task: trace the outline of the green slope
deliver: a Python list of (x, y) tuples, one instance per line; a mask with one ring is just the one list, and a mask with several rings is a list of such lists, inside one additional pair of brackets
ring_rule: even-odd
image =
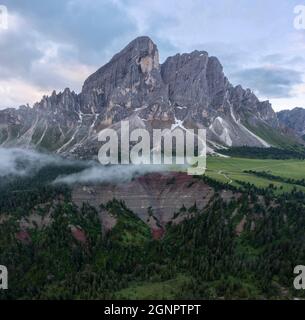
[(278, 188), (278, 192), (290, 191), (295, 187), (300, 190), (305, 192), (305, 187), (293, 184), (289, 184), (255, 176), (243, 171), (265, 171), (275, 176), (279, 176), (284, 178), (301, 179), (305, 178), (305, 161), (299, 160), (272, 160), (236, 158), (208, 157), (206, 175), (209, 177), (225, 183), (229, 183), (236, 186), (240, 186), (237, 181), (249, 182), (259, 187), (267, 187), (271, 184), (273, 184)]

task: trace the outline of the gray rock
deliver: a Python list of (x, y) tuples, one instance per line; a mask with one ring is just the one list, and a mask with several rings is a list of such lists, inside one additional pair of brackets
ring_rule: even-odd
[(217, 58), (209, 56), (207, 52), (199, 51), (170, 57), (160, 66), (158, 49), (149, 37), (139, 37), (117, 54), (105, 65), (90, 76), (84, 83), (81, 93), (77, 94), (67, 89), (59, 93), (53, 92), (50, 97), (45, 97), (32, 108), (23, 106), (18, 109), (7, 109), (0, 112), (0, 147), (18, 146), (42, 149), (80, 158), (96, 156), (99, 146), (97, 139), (98, 132), (107, 127), (118, 127), (118, 122), (124, 119), (130, 119), (132, 127), (145, 127), (150, 130), (154, 128), (169, 128), (179, 120), (187, 128), (206, 128), (210, 146), (234, 146), (245, 145), (266, 147), (270, 145), (259, 133), (262, 126), (265, 132), (272, 130), (280, 131), (278, 120), (269, 102), (260, 102), (250, 89), (244, 90), (241, 86), (233, 87), (223, 73), (223, 68)]
[(295, 108), (291, 110), (284, 110), (277, 113), (278, 118), (281, 125), (282, 126), (295, 133), (297, 136), (302, 137), (305, 135), (305, 109), (301, 108)]

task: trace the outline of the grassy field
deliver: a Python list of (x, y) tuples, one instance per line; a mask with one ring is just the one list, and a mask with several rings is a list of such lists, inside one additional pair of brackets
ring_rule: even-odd
[(168, 300), (175, 299), (175, 296), (178, 290), (183, 291), (185, 286), (186, 286), (190, 283), (191, 279), (190, 277), (183, 275), (178, 275), (177, 278), (171, 280), (160, 282), (149, 282), (137, 284), (128, 288), (122, 290), (116, 293), (115, 297), (118, 299), (128, 299), (135, 300), (142, 299), (147, 300), (164, 299)]
[[(269, 160), (256, 159), (234, 158), (208, 157), (206, 175), (216, 180), (238, 186), (237, 181), (249, 182), (259, 187), (268, 187), (271, 183), (278, 187), (282, 187), (282, 191), (291, 191), (295, 185), (276, 181), (255, 176), (244, 172), (245, 170), (260, 171), (265, 171), (275, 176), (279, 176), (284, 178), (301, 179), (305, 178), (305, 161), (299, 160)], [(305, 191), (305, 187), (299, 186), (295, 186), (300, 190)]]

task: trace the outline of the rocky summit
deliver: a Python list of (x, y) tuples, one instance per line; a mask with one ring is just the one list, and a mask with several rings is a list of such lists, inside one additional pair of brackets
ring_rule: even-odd
[(97, 156), (99, 146), (97, 135), (103, 129), (110, 126), (115, 128), (122, 119), (130, 120), (130, 127), (153, 128), (173, 128), (177, 126), (184, 128), (206, 128), (210, 153), (216, 148), (245, 145), (250, 146), (268, 147), (275, 144), (268, 138), (276, 134), (279, 138), (284, 138), (276, 114), (268, 101), (261, 102), (249, 88), (245, 90), (240, 86), (233, 87), (224, 74), (222, 65), (216, 57), (210, 57), (206, 51), (195, 51), (191, 53), (178, 54), (169, 58), (161, 65), (157, 47), (149, 37), (139, 37), (130, 43), (106, 64), (85, 80), (82, 90), (79, 94), (67, 89), (59, 93), (53, 92), (51, 96), (46, 96), (32, 107), (22, 106), (17, 109), (10, 108), (0, 111), (0, 146), (5, 147), (15, 146), (38, 149), (81, 158)]
[(278, 118), (281, 126), (293, 132), (294, 134), (303, 139), (305, 138), (305, 109), (301, 108), (295, 108), (291, 110), (283, 110), (277, 113)]

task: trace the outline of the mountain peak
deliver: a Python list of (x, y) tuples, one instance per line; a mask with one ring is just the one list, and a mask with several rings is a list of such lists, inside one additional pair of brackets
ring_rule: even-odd
[(149, 57), (155, 62), (156, 66), (159, 66), (159, 56), (158, 49), (156, 45), (149, 37), (145, 36), (141, 36), (136, 38), (130, 42), (127, 46), (118, 53), (114, 55), (110, 61), (109, 60), (109, 64), (113, 63), (125, 57), (127, 57), (130, 59), (129, 62), (139, 62), (139, 60), (145, 58), (145, 57)]
[[(124, 119), (129, 119), (133, 127), (144, 127), (150, 130), (154, 128), (170, 128), (179, 121), (187, 128), (206, 128), (209, 145), (238, 146), (242, 145), (255, 146), (270, 146), (257, 135), (261, 133), (260, 127), (266, 130), (279, 129), (276, 115), (268, 102), (262, 102), (249, 90), (244, 90), (241, 86), (233, 87), (224, 74), (222, 65), (216, 57), (210, 57), (206, 51), (196, 51), (176, 55), (169, 58), (160, 66), (158, 49), (155, 43), (147, 36), (142, 36), (133, 40), (107, 63), (87, 78), (79, 95), (67, 89), (59, 93), (54, 92), (51, 97), (45, 98), (32, 109), (27, 111), (0, 112), (0, 127), (4, 128), (0, 133), (0, 144), (6, 146), (27, 145), (37, 146), (61, 153), (66, 153), (84, 156), (96, 155), (99, 147), (97, 136), (99, 131)], [(244, 124), (248, 125), (249, 129)]]
[(144, 48), (147, 47), (147, 48), (151, 46), (156, 46), (156, 45), (152, 40), (150, 37), (146, 36), (139, 36), (130, 42), (127, 46), (128, 47), (140, 47)]
[(113, 110), (113, 107), (118, 106), (124, 109), (124, 116), (128, 110), (144, 107), (142, 105), (159, 104), (160, 101), (167, 100), (167, 96), (166, 89), (163, 83), (160, 72), (159, 55), (157, 47), (149, 37), (144, 36), (136, 38), (132, 41), (122, 50), (118, 53), (106, 64), (89, 77), (85, 82), (82, 91), (82, 105), (90, 111), (92, 105), (97, 105), (103, 109), (94, 110), (98, 113)]

